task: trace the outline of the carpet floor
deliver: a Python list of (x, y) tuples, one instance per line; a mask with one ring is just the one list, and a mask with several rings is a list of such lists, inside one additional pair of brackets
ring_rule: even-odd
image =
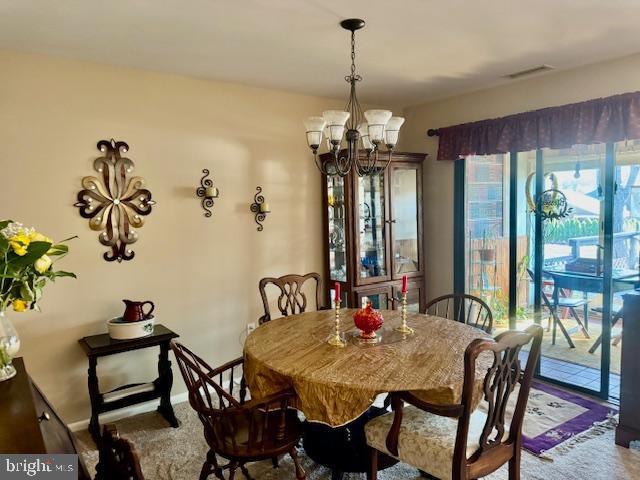
[[(147, 480), (188, 480), (197, 479), (207, 450), (199, 420), (186, 402), (175, 406), (176, 414), (181, 422), (181, 427), (176, 429), (169, 427), (159, 414), (152, 412), (142, 414), (115, 422), (121, 435), (133, 442), (140, 456), (142, 469)], [(543, 459), (524, 451), (522, 457), (522, 478), (536, 480), (625, 480), (640, 479), (640, 448), (625, 449), (614, 444), (614, 422), (610, 421), (602, 425), (594, 427), (555, 448), (545, 452)], [(295, 479), (291, 460), (287, 457), (280, 462), (280, 468), (274, 470), (269, 461), (250, 464), (249, 469), (254, 478), (268, 480)], [(412, 480), (421, 478), (416, 469), (404, 464), (399, 464), (380, 473), (379, 480)], [(88, 431), (78, 433), (84, 459), (93, 473), (97, 461), (97, 453)], [(323, 480), (332, 478), (329, 470), (313, 463), (301, 450), (300, 458), (310, 480)], [(504, 467), (485, 478), (492, 480), (499, 480), (509, 478)], [(364, 474), (347, 474), (345, 480), (365, 479)]]

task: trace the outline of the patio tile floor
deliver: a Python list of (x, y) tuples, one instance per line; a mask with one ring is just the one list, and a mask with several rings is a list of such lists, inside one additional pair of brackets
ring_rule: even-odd
[[(589, 367), (553, 358), (542, 356), (540, 370), (540, 374), (544, 377), (561, 381), (568, 384), (599, 391), (600, 389), (600, 371), (594, 368)], [(620, 395), (620, 375), (611, 372), (609, 379), (610, 387), (609, 401), (618, 404)], [(520, 354), (521, 361), (524, 362), (529, 354), (523, 350)]]

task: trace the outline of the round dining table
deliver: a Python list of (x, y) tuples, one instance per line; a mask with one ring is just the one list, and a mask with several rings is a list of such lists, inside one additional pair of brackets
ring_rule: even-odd
[[(348, 429), (359, 421), (366, 421), (371, 414), (371, 407), (379, 394), (389, 392), (410, 391), (423, 400), (437, 404), (459, 403), (461, 399), (464, 371), (464, 353), (469, 343), (478, 338), (491, 338), (488, 334), (474, 327), (440, 317), (416, 313), (407, 313), (407, 323), (415, 332), (408, 335), (395, 330), (401, 323), (401, 311), (383, 310), (384, 325), (378, 332), (378, 342), (362, 342), (352, 320), (356, 309), (342, 309), (340, 329), (346, 345), (342, 347), (332, 346), (326, 342), (334, 331), (335, 310), (322, 310), (284, 317), (267, 322), (248, 335), (244, 348), (244, 375), (252, 397), (258, 399), (286, 389), (292, 389), (296, 395), (296, 406), (305, 416), (308, 423), (321, 425), (317, 431)], [(481, 401), (484, 376), (490, 365), (489, 359), (480, 357), (477, 364), (475, 398), (476, 405)], [(361, 470), (354, 470), (353, 464), (343, 471), (366, 471), (366, 460)]]

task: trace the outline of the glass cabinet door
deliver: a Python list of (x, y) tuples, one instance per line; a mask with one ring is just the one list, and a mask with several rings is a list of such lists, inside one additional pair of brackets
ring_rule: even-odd
[(357, 209), (358, 241), (358, 275), (359, 279), (358, 283), (363, 284), (388, 278), (386, 251), (388, 229), (386, 221), (385, 184), (385, 174), (381, 173), (357, 178), (357, 184), (358, 204)]
[[(407, 311), (409, 312), (420, 313), (423, 302), (422, 293), (422, 288), (420, 282), (409, 282), (407, 290)], [(397, 287), (393, 287), (393, 309), (400, 310), (402, 305), (402, 297), (401, 288)]]
[(369, 289), (357, 292), (357, 303), (356, 308), (362, 308), (366, 307), (367, 303), (371, 302), (372, 308), (385, 310), (391, 308), (392, 303), (391, 292), (391, 287), (385, 286), (374, 289)]
[(329, 273), (331, 281), (337, 281), (346, 282), (347, 278), (347, 264), (346, 241), (345, 229), (346, 225), (345, 192), (345, 179), (338, 176), (327, 176), (328, 233), (329, 237)]
[(420, 167), (416, 165), (400, 165), (391, 167), (390, 187), (391, 191), (391, 213), (392, 235), (391, 241), (392, 269), (392, 275), (393, 279), (400, 278), (404, 275), (419, 274), (421, 270), (421, 254), (419, 240), (419, 231), (421, 224), (421, 210), (418, 195), (420, 188)]

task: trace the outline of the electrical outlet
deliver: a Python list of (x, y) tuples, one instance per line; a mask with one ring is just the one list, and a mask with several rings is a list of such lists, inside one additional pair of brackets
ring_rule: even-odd
[(256, 323), (254, 322), (247, 324), (246, 329), (247, 335), (249, 334), (257, 328)]

